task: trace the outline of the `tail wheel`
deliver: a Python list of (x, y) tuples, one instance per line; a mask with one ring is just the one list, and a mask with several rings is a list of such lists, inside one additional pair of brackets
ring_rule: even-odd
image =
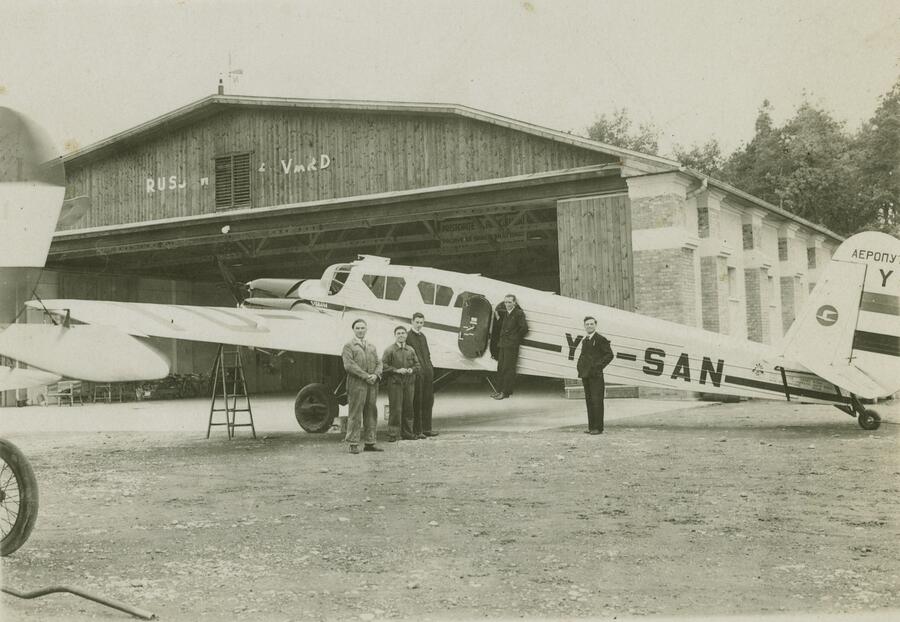
[(316, 383), (303, 387), (296, 396), (294, 409), (297, 421), (303, 430), (309, 433), (324, 433), (330, 428), (334, 419), (338, 413), (338, 402), (332, 392), (323, 384)]
[(875, 430), (879, 428), (881, 423), (881, 417), (877, 412), (871, 409), (863, 409), (858, 416), (858, 422), (861, 428), (865, 430)]
[(22, 452), (14, 444), (0, 438), (0, 530), (2, 537), (0, 544), (0, 555), (5, 556), (17, 551), (27, 540), (36, 522), (38, 510), (38, 492), (37, 483), (33, 470)]

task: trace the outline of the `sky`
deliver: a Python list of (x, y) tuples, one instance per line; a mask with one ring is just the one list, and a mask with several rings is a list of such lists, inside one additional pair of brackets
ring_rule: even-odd
[(355, 1), (333, 0), (19, 0), (0, 3), (0, 104), (23, 112), (45, 128), (61, 153), (83, 147), (213, 93), (221, 76), (227, 93), (266, 96), (457, 103), (579, 135), (601, 114), (626, 107), (635, 123), (652, 123), (660, 130), (662, 155), (670, 155), (673, 144), (689, 146), (716, 137), (727, 154), (751, 138), (757, 110), (766, 97), (774, 106), (776, 123), (790, 117), (804, 100), (826, 109), (853, 130), (873, 114), (879, 99), (900, 78), (900, 3), (896, 0), (669, 0), (481, 0)]

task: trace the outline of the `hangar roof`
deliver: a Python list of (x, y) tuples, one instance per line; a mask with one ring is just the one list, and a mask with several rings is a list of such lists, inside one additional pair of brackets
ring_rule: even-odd
[(457, 116), (492, 124), (578, 147), (619, 157), (630, 162), (631, 166), (647, 172), (659, 172), (678, 169), (680, 163), (663, 157), (640, 153), (564, 132), (547, 128), (458, 104), (327, 99), (282, 98), (239, 95), (211, 95), (68, 154), (62, 158), (64, 163), (79, 163), (100, 156), (113, 149), (135, 143), (159, 132), (166, 132), (190, 124), (219, 112), (225, 108), (235, 106), (308, 110), (331, 110), (361, 112), (440, 115)]

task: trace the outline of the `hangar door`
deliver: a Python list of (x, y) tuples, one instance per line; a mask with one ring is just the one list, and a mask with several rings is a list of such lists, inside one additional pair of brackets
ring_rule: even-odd
[(604, 195), (557, 201), (557, 217), (560, 291), (562, 295), (630, 311), (634, 311), (634, 280), (630, 209), (630, 203), (627, 193), (612, 195)]

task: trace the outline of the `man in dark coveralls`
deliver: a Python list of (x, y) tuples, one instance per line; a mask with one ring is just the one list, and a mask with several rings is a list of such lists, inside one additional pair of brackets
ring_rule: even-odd
[(405, 327), (399, 326), (394, 329), (395, 342), (386, 349), (382, 357), (383, 374), (387, 384), (390, 409), (389, 426), (389, 442), (395, 442), (399, 438), (407, 440), (425, 439), (424, 435), (413, 434), (413, 404), (415, 385), (415, 378), (420, 368), (415, 351), (406, 344), (407, 332)]
[(438, 432), (432, 430), (432, 414), (434, 399), (433, 387), (434, 373), (428, 342), (423, 330), (425, 319), (421, 312), (415, 312), (412, 317), (411, 328), (407, 337), (407, 343), (416, 353), (420, 367), (420, 372), (416, 375), (415, 392), (413, 403), (413, 432), (415, 436), (423, 435), (427, 437), (438, 436)]
[(492, 397), (499, 400), (504, 399), (512, 395), (516, 379), (516, 372), (520, 346), (528, 330), (525, 314), (519, 306), (514, 295), (509, 294), (504, 297), (504, 306), (506, 313), (500, 326), (500, 332), (498, 348), (498, 366), (497, 370), (498, 390)]
[(604, 428), (604, 407), (605, 385), (603, 370), (613, 360), (613, 353), (610, 346), (610, 342), (596, 331), (596, 319), (589, 316), (584, 318), (584, 324), (586, 335), (581, 344), (581, 351), (577, 363), (577, 372), (583, 383), (588, 419), (588, 429), (584, 433), (594, 435), (602, 433)]

